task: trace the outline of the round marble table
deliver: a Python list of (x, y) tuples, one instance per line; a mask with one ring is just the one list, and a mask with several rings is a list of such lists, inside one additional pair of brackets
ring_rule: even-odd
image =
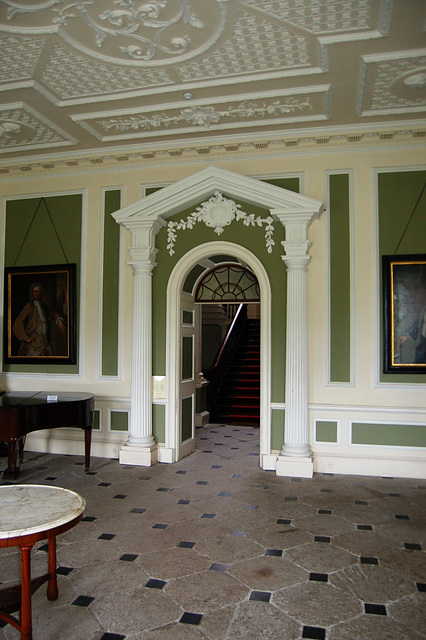
[[(60, 487), (41, 485), (20, 484), (0, 486), (0, 548), (19, 546), (21, 553), (21, 584), (15, 587), (4, 588), (0, 593), (0, 619), (12, 625), (20, 631), (22, 640), (32, 640), (31, 596), (44, 582), (48, 582), (47, 594), (48, 600), (55, 600), (58, 596), (56, 569), (56, 536), (75, 526), (82, 518), (86, 503), (83, 497), (74, 492)], [(37, 541), (48, 539), (48, 573), (31, 580), (31, 549)], [(20, 620), (11, 614), (20, 608)]]

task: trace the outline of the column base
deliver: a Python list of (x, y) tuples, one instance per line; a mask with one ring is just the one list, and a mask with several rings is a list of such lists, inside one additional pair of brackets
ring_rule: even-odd
[(202, 427), (209, 423), (210, 417), (210, 412), (206, 411), (202, 411), (204, 412), (196, 413), (195, 416), (195, 427)]
[(157, 445), (150, 447), (124, 445), (119, 452), (119, 463), (123, 464), (139, 466), (151, 466), (157, 462)]
[(302, 457), (284, 456), (280, 455), (277, 459), (276, 466), (276, 476), (282, 476), (293, 477), (312, 478), (313, 476), (313, 461), (312, 457)]

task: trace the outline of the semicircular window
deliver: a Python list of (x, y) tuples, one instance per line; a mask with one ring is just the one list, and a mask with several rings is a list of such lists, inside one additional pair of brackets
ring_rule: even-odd
[(258, 282), (254, 273), (247, 268), (234, 263), (235, 264), (222, 264), (208, 271), (202, 278), (198, 284), (195, 294), (195, 302), (210, 303), (253, 302), (258, 302), (260, 299), (260, 291)]

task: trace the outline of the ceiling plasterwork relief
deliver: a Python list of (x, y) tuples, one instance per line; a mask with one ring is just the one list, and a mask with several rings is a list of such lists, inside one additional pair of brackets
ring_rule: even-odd
[[(224, 28), (227, 14), (227, 0), (199, 0), (191, 4), (189, 0), (151, 0), (142, 4), (139, 0), (103, 0), (101, 4), (88, 0), (47, 0), (37, 3), (26, 1), (3, 0), (3, 4), (7, 5), (7, 16), (12, 28), (25, 30), (29, 28), (47, 31), (57, 31), (63, 39), (81, 51), (108, 62), (152, 66), (168, 64), (170, 60), (183, 60), (199, 55), (210, 48), (220, 36)], [(213, 3), (216, 10), (212, 14)]]
[(357, 32), (358, 38), (364, 31), (364, 37), (374, 37), (385, 34), (389, 27), (393, 2), (388, 0), (380, 4), (374, 0), (327, 0), (326, 4), (314, 0), (245, 0), (245, 4), (256, 8), (318, 36), (332, 36), (339, 39), (346, 39), (348, 35)]
[(0, 109), (0, 154), (15, 148), (28, 149), (34, 149), (61, 146), (75, 144), (75, 140), (58, 129), (54, 124), (49, 122), (41, 115), (28, 106), (22, 103), (3, 105)]
[(156, 136), (163, 134), (172, 135), (182, 134), (192, 128), (196, 131), (238, 129), (238, 128), (254, 126), (261, 120), (265, 124), (274, 125), (288, 121), (321, 120), (328, 118), (329, 104), (329, 86), (314, 87), (310, 92), (297, 95), (265, 95), (263, 100), (257, 95), (248, 100), (214, 104), (191, 104), (179, 109), (173, 108), (159, 112), (146, 109), (136, 114), (117, 113), (112, 117), (102, 117), (84, 114), (73, 119), (103, 141)]
[(1, 59), (0, 70), (0, 83), (6, 82), (32, 79), (43, 48), (45, 44), (45, 38), (34, 38), (11, 35), (0, 37), (0, 55)]
[(394, 110), (401, 110), (405, 113), (420, 111), (424, 111), (426, 96), (426, 57), (425, 52), (402, 52), (397, 55), (365, 56), (363, 63), (360, 99), (360, 115), (366, 116), (392, 112)]
[(103, 96), (110, 94), (144, 90), (161, 86), (171, 85), (173, 81), (165, 68), (145, 69), (132, 69), (130, 74), (128, 67), (108, 64), (98, 61), (94, 62), (69, 48), (56, 43), (51, 52), (46, 66), (41, 77), (42, 82), (58, 99), (62, 101), (83, 99), (88, 96)]
[(232, 76), (253, 74), (257, 72), (268, 72), (299, 69), (303, 69), (311, 71), (313, 66), (318, 66), (318, 45), (309, 38), (307, 34), (302, 34), (286, 29), (263, 17), (247, 14), (239, 16), (236, 22), (232, 36), (218, 49), (202, 58), (183, 65), (177, 65), (176, 71), (182, 81)]
[(374, 144), (390, 126), (393, 140), (411, 138), (424, 130), (426, 95), (426, 52), (423, 29), (426, 4), (418, 0), (0, 0), (0, 89), (3, 104), (0, 108), (0, 152), (25, 163), (31, 156), (59, 154), (68, 156), (66, 145), (77, 145), (68, 151), (79, 156), (107, 157), (116, 148), (120, 157), (135, 150), (130, 145), (140, 145), (147, 159), (187, 154), (215, 153), (226, 144), (226, 152), (244, 153), (243, 145), (273, 149), (323, 145)]

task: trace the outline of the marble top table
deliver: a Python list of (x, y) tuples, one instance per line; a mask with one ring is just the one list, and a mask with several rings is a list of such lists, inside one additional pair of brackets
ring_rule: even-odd
[[(0, 486), (0, 548), (6, 547), (19, 546), (21, 553), (21, 585), (0, 590), (0, 618), (20, 630), (22, 640), (32, 640), (31, 594), (45, 582), (48, 582), (47, 594), (48, 600), (55, 600), (58, 596), (56, 569), (56, 536), (73, 527), (82, 519), (86, 504), (84, 498), (75, 492), (55, 486), (21, 484)], [(35, 542), (48, 538), (48, 573), (32, 580), (31, 575), (31, 550)], [(20, 609), (20, 620), (10, 614)]]

